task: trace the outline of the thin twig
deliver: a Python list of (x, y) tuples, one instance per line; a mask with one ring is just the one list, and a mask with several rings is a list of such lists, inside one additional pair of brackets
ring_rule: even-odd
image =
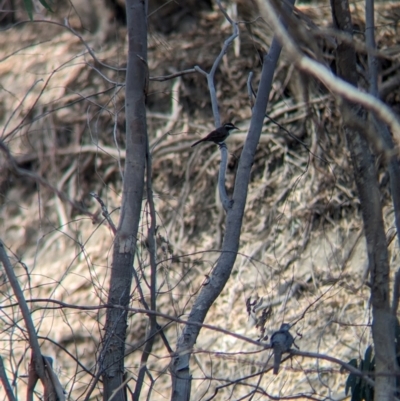
[[(150, 223), (148, 226), (147, 237), (148, 249), (150, 261), (151, 274), (150, 283), (150, 307), (152, 311), (156, 311), (157, 289), (156, 283), (157, 273), (156, 246), (156, 242), (155, 238), (156, 234), (156, 216), (152, 185), (152, 159), (148, 140), (147, 139), (146, 158), (146, 184), (147, 200), (150, 211)], [(133, 397), (134, 400), (139, 400), (141, 391), (144, 381), (145, 374), (147, 371), (147, 362), (152, 350), (157, 332), (158, 325), (155, 315), (149, 315), (150, 327), (146, 335), (145, 344), (141, 357), (140, 366)]]
[(260, 10), (264, 19), (271, 25), (280, 42), (284, 44), (286, 49), (292, 60), (300, 70), (317, 79), (321, 82), (331, 91), (337, 95), (342, 96), (349, 101), (360, 104), (367, 109), (372, 111), (383, 121), (390, 127), (397, 143), (400, 144), (400, 124), (396, 116), (390, 108), (386, 104), (372, 96), (359, 90), (352, 85), (337, 77), (329, 70), (321, 64), (304, 55), (298, 48), (294, 41), (287, 32), (286, 30), (278, 20), (277, 14), (269, 2), (259, 2), (260, 6)]
[(16, 401), (16, 399), (13, 392), (10, 384), (8, 380), (7, 373), (6, 373), (2, 357), (0, 355), (0, 380), (2, 384), (6, 394), (8, 401)]
[(117, 231), (117, 229), (113, 222), (109, 213), (103, 201), (96, 193), (92, 192), (91, 191), (90, 195), (95, 198), (100, 205), (102, 209), (102, 215), (104, 216), (108, 223), (114, 235), (116, 235)]
[(63, 192), (59, 190), (51, 184), (41, 176), (28, 170), (20, 168), (17, 163), (15, 159), (8, 148), (0, 138), (0, 149), (5, 155), (8, 162), (9, 169), (19, 176), (26, 177), (43, 186), (49, 189), (55, 193), (59, 198), (67, 202), (82, 213), (89, 216), (94, 220), (95, 216), (87, 210), (72, 200)]
[[(29, 340), (29, 344), (32, 349), (32, 364), (30, 368), (41, 380), (45, 389), (45, 393), (50, 390), (47, 386), (50, 384), (45, 375), (45, 368), (37, 336), (36, 330), (33, 323), (31, 314), (15, 273), (5, 250), (5, 245), (0, 238), (0, 260), (4, 267), (6, 274), (15, 296), (17, 298), (19, 307), (21, 311), (25, 324)], [(34, 389), (30, 389), (30, 393)]]
[(168, 80), (185, 75), (190, 74), (197, 72), (198, 71), (194, 68), (190, 68), (192, 69), (189, 69), (181, 71), (168, 75), (164, 76), (160, 76), (150, 77), (149, 79), (152, 81), (156, 81), (160, 82)]

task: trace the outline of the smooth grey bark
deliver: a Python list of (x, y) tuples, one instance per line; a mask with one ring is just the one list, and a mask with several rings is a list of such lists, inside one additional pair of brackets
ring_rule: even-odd
[[(226, 230), (222, 245), (221, 254), (207, 284), (202, 289), (192, 308), (188, 318), (189, 322), (203, 323), (210, 307), (222, 291), (230, 276), (238, 252), (242, 223), (246, 202), (248, 186), (255, 153), (259, 141), (275, 69), (282, 48), (277, 39), (274, 38), (269, 53), (264, 56), (261, 78), (249, 131), (240, 159), (234, 188), (232, 208), (228, 209), (226, 219)], [(171, 400), (176, 401), (186, 401), (190, 399), (191, 379), (189, 364), (191, 353), (200, 331), (200, 326), (188, 324), (184, 327), (171, 362), (170, 370), (172, 375), (172, 389)], [(285, 5), (290, 13), (295, 0), (291, 0)]]
[[(397, 367), (395, 349), (394, 324), (390, 306), (389, 285), (390, 273), (386, 240), (382, 212), (381, 198), (375, 165), (366, 137), (352, 124), (352, 119), (364, 113), (359, 105), (343, 101), (341, 105), (345, 132), (352, 159), (356, 184), (360, 201), (366, 239), (370, 275), (372, 314), (373, 318), (372, 331), (375, 349), (375, 381), (374, 400), (393, 400), (396, 386), (396, 377)], [(357, 87), (357, 76), (356, 55), (354, 47), (348, 44), (339, 42), (337, 46), (336, 62), (338, 75), (351, 84)], [(336, 28), (349, 34), (353, 32), (352, 21), (347, 0), (331, 0), (333, 21)]]
[[(379, 62), (374, 52), (376, 51), (374, 12), (374, 0), (366, 0), (366, 25), (365, 32), (368, 55), (369, 89), (370, 94), (378, 98), (379, 97), (378, 82), (378, 70)], [(399, 160), (397, 156), (393, 154), (388, 162), (388, 167), (390, 182), (391, 194), (394, 208), (395, 222), (397, 233), (400, 233), (400, 171)], [(395, 150), (394, 143), (388, 128), (383, 122), (375, 118), (372, 114), (370, 117), (377, 131), (382, 138), (388, 149)], [(397, 234), (397, 238), (400, 246), (400, 236)]]
[[(233, 29), (232, 35), (224, 41), (224, 44), (219, 54), (216, 58), (209, 73), (205, 71), (198, 66), (195, 66), (195, 70), (199, 72), (206, 77), (209, 90), (213, 114), (216, 128), (221, 126), (220, 116), (218, 107), (218, 103), (214, 80), (217, 69), (229, 47), (238, 36), (239, 32), (238, 23), (233, 21), (223, 7), (220, 0), (216, 0), (219, 8), (228, 22), (230, 23)], [(228, 154), (226, 144), (223, 143), (219, 145), (221, 155), (221, 159), (218, 178), (218, 188), (221, 202), (226, 213), (233, 203), (228, 197), (225, 186), (226, 171), (228, 160)]]
[[(156, 214), (153, 195), (152, 182), (152, 159), (148, 141), (147, 140), (146, 153), (146, 188), (150, 219), (150, 224), (148, 228), (147, 237), (151, 272), (150, 285), (150, 307), (141, 291), (141, 301), (145, 308), (156, 312), (157, 288), (156, 283), (157, 273), (156, 242), (155, 238), (156, 234)], [(141, 358), (139, 371), (136, 382), (135, 390), (132, 399), (134, 401), (139, 401), (141, 392), (143, 386), (145, 374), (148, 373), (147, 366), (148, 358), (150, 357), (157, 334), (161, 331), (154, 314), (149, 314), (149, 328), (146, 333), (145, 344)], [(136, 276), (138, 288), (140, 288), (139, 280)], [(150, 387), (149, 394), (151, 391)]]
[(29, 309), (20, 286), (16, 275), (6, 252), (4, 244), (0, 238), (0, 261), (4, 268), (5, 272), (19, 305), (27, 331), (31, 353), (31, 360), (29, 368), (29, 373), (27, 391), (27, 400), (30, 401), (34, 399), (34, 389), (39, 378), (42, 383), (44, 388), (44, 399), (47, 401), (65, 400), (64, 394), (62, 392), (58, 394), (59, 389), (56, 389), (46, 372), (45, 365), (41, 352), (37, 334), (32, 320), (30, 308)]
[(221, 126), (220, 116), (218, 108), (218, 104), (214, 81), (216, 71), (223, 57), (226, 53), (229, 47), (239, 34), (238, 23), (233, 21), (223, 7), (220, 0), (216, 0), (219, 9), (223, 14), (227, 21), (232, 25), (233, 31), (232, 35), (224, 41), (224, 44), (219, 54), (216, 58), (209, 73), (208, 73), (196, 65), (194, 69), (202, 74), (207, 78), (207, 82), (210, 93), (210, 96), (213, 114), (215, 122), (215, 127), (217, 128)]
[(220, 200), (222, 204), (225, 211), (227, 212), (230, 207), (232, 206), (233, 202), (229, 198), (226, 192), (225, 183), (227, 163), (228, 163), (228, 153), (227, 148), (225, 142), (219, 145), (221, 157), (219, 172), (218, 179), (218, 185)]
[[(121, 214), (114, 243), (108, 303), (125, 307), (129, 306), (133, 269), (133, 264), (136, 248), (138, 230), (141, 214), (144, 185), (145, 162), (147, 143), (147, 134), (145, 102), (146, 98), (148, 81), (147, 52), (147, 1), (139, 0), (126, 0), (126, 6), (128, 37), (128, 60), (126, 76), (125, 103), (126, 127), (126, 153)], [(109, 308), (107, 312), (103, 346), (99, 361), (99, 368), (103, 376), (104, 390), (103, 399), (108, 400), (115, 390), (119, 389), (112, 400), (118, 401), (127, 401), (124, 380), (124, 363), (125, 343), (127, 324), (127, 312), (121, 309)]]
[(12, 388), (9, 382), (6, 371), (4, 366), (2, 357), (0, 355), (0, 381), (5, 391), (6, 396), (8, 401), (17, 401), (12, 390)]

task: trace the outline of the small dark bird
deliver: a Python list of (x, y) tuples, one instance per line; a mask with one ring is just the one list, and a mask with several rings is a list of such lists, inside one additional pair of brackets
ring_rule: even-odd
[(191, 147), (193, 147), (202, 142), (213, 142), (216, 144), (223, 143), (230, 134), (232, 130), (239, 129), (231, 123), (227, 123), (209, 133), (207, 136), (191, 145)]
[(274, 375), (278, 374), (280, 364), (283, 353), (289, 351), (294, 342), (293, 336), (289, 333), (290, 326), (289, 324), (283, 323), (280, 328), (280, 330), (274, 333), (271, 338), (271, 345), (273, 349), (274, 357), (273, 371)]

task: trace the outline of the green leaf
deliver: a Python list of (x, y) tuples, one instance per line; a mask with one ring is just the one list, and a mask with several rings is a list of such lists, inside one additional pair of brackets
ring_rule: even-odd
[(23, 0), (25, 8), (31, 21), (33, 20), (33, 1), (31, 0)]
[(39, 0), (39, 1), (43, 6), (44, 7), (49, 11), (52, 12), (52, 10), (49, 4), (44, 0)]
[(367, 385), (365, 389), (365, 400), (368, 401), (373, 401), (373, 398), (374, 394), (373, 390), (371, 386)]
[[(358, 384), (359, 386), (359, 377), (351, 373), (350, 373), (347, 379), (345, 387), (345, 394), (347, 395), (350, 388), (353, 396), (355, 389)], [(357, 359), (354, 359), (350, 361), (349, 364), (357, 368)]]
[(367, 371), (371, 371), (372, 369), (369, 368), (373, 365), (371, 365), (371, 361), (372, 351), (373, 351), (372, 346), (369, 346), (366, 351), (365, 354), (364, 365), (363, 370)]
[[(32, 21), (33, 19), (33, 0), (23, 0), (24, 6), (28, 14), (30, 20)], [(47, 9), (48, 11), (53, 12), (49, 4), (46, 0), (39, 0), (39, 1), (43, 6), (43, 7)]]
[[(362, 368), (361, 370), (365, 373), (370, 373), (374, 371), (375, 367), (375, 357), (372, 357), (373, 353), (373, 347), (369, 346), (366, 351), (365, 354), (364, 358), (365, 358), (362, 362)], [(364, 380), (362, 380), (361, 386), (360, 388), (362, 400), (368, 401), (372, 401), (373, 399), (373, 390), (369, 384)]]
[(350, 388), (351, 390), (352, 394), (353, 393), (353, 389), (355, 385), (354, 378), (354, 376), (353, 375), (349, 375), (346, 381), (345, 389), (345, 393), (347, 396)]
[(356, 368), (358, 367), (358, 360), (355, 358), (351, 360), (347, 363), (350, 365)]
[[(350, 388), (351, 391), (351, 401), (373, 401), (374, 395), (374, 390), (365, 380), (358, 376), (350, 373), (347, 379), (345, 387), (345, 393), (347, 396)], [(352, 359), (348, 364), (360, 370), (365, 374), (369, 374), (375, 370), (375, 358), (373, 355), (373, 347), (369, 346), (365, 352), (364, 359), (359, 360), (359, 363), (357, 359)]]
[(359, 383), (352, 389), (352, 394), (351, 401), (363, 401), (362, 394)]

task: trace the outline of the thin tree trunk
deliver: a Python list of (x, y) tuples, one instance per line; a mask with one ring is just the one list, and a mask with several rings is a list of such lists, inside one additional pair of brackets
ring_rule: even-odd
[[(364, 113), (361, 106), (344, 101), (341, 106), (344, 123), (344, 128), (353, 164), (355, 179), (361, 204), (361, 208), (366, 238), (371, 284), (371, 295), (373, 320), (372, 329), (375, 348), (375, 400), (390, 400), (394, 399), (396, 366), (395, 351), (394, 326), (390, 307), (389, 284), (389, 268), (387, 247), (382, 214), (382, 208), (375, 164), (367, 140), (358, 129), (352, 124), (352, 120), (355, 116), (360, 117)], [(347, 43), (338, 43), (336, 60), (338, 75), (351, 84), (357, 87), (357, 79), (356, 56), (354, 48)], [(331, 0), (333, 18), (335, 27), (351, 35), (353, 30), (349, 8), (348, 0)]]
[[(365, 28), (366, 43), (368, 51), (369, 83), (369, 92), (374, 96), (378, 98), (379, 96), (378, 83), (378, 76), (379, 62), (378, 57), (373, 53), (376, 49), (375, 34), (374, 4), (374, 0), (366, 0), (366, 30)], [(395, 222), (397, 233), (400, 233), (400, 169), (398, 155), (393, 155), (388, 162), (388, 168), (390, 179), (390, 184), (391, 194), (393, 201)], [(388, 128), (383, 122), (379, 120), (372, 114), (369, 115), (378, 132), (385, 142), (388, 148), (392, 150), (395, 148), (391, 134)], [(400, 235), (397, 235), (397, 239), (400, 246)]]
[[(261, 78), (248, 135), (241, 156), (236, 177), (233, 198), (233, 206), (228, 210), (226, 220), (226, 230), (219, 259), (207, 285), (203, 287), (191, 310), (188, 320), (190, 322), (203, 323), (212, 304), (222, 291), (230, 276), (239, 248), (242, 223), (251, 171), (264, 119), (274, 73), (282, 47), (278, 40), (274, 37), (269, 53), (264, 56), (264, 60)], [(193, 347), (200, 332), (200, 326), (187, 324), (184, 328), (178, 341), (176, 351), (172, 359), (170, 370), (172, 377), (172, 388), (171, 401), (189, 401), (192, 377), (190, 373), (189, 361)], [(290, 0), (285, 5), (286, 11), (290, 14), (295, 0)]]
[[(147, 134), (145, 100), (147, 91), (148, 76), (147, 59), (147, 1), (139, 0), (126, 0), (127, 21), (129, 46), (128, 61), (126, 76), (125, 112), (126, 116), (126, 154), (121, 215), (113, 249), (113, 256), (108, 303), (125, 307), (129, 306), (134, 259), (143, 198)], [(124, 363), (125, 343), (127, 324), (127, 312), (120, 309), (109, 308), (107, 312), (103, 347), (99, 362), (99, 369), (103, 370), (104, 393), (104, 400), (108, 400), (115, 390), (119, 389), (113, 400), (118, 401), (126, 401), (126, 395), (124, 383)]]

